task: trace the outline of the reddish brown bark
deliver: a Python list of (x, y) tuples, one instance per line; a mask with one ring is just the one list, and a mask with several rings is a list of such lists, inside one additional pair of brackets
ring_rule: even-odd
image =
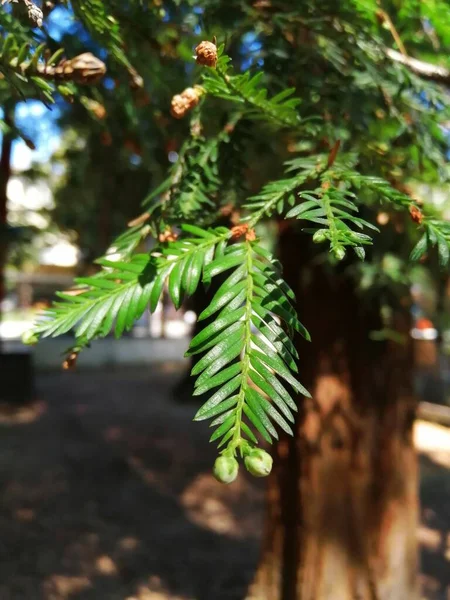
[[(274, 471), (269, 480), (265, 539), (259, 568), (248, 598), (254, 600), (413, 600), (416, 596), (416, 526), (417, 514), (416, 461), (411, 438), (415, 405), (411, 390), (411, 346), (370, 340), (369, 331), (381, 329), (378, 304), (369, 305), (356, 293), (354, 284), (345, 273), (334, 274), (302, 253), (298, 238), (288, 231), (282, 239), (282, 255), (286, 277), (297, 293), (300, 314), (313, 336), (313, 343), (299, 342), (301, 378), (312, 392), (313, 400), (303, 401), (295, 439), (282, 439), (275, 448)], [(408, 321), (398, 320), (397, 328), (407, 332)], [(310, 267), (298, 267), (303, 262)]]

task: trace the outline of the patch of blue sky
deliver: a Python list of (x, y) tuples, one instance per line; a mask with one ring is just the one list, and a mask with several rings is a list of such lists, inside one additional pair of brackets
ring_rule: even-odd
[(73, 11), (68, 7), (59, 6), (52, 10), (46, 22), (47, 31), (54, 40), (59, 43), (64, 43), (64, 36), (74, 36), (82, 46), (85, 46), (86, 50), (93, 50), (98, 58), (105, 60), (108, 56), (107, 51), (98, 44), (94, 43), (89, 33), (82, 24), (74, 15)]
[(255, 53), (259, 52), (262, 48), (262, 43), (259, 38), (257, 32), (248, 32), (242, 36), (242, 44), (243, 48), (246, 53)]
[(19, 139), (14, 142), (12, 150), (12, 156), (11, 160), (13, 169), (16, 171), (23, 171), (29, 169), (33, 163), (44, 163), (48, 162), (53, 154), (58, 148), (60, 144), (60, 136), (58, 135), (49, 134), (46, 138), (42, 138), (40, 143), (36, 148), (36, 150), (31, 150), (23, 140)]
[[(48, 107), (38, 100), (29, 100), (18, 104), (16, 108), (15, 119), (17, 127), (27, 139), (31, 140), (36, 149), (32, 151), (22, 139), (15, 140), (13, 145), (12, 156), (13, 167), (18, 170), (26, 169), (34, 162), (47, 162), (60, 144), (60, 132), (58, 121), (67, 105), (61, 97), (55, 96), (55, 103)], [(91, 50), (104, 61), (107, 57), (107, 51), (93, 42), (89, 33), (75, 17), (71, 9), (63, 6), (57, 6), (50, 14), (46, 21), (46, 33), (57, 42), (64, 44), (64, 36), (75, 36), (79, 42), (87, 50)], [(115, 89), (115, 81), (108, 76), (103, 82), (104, 87), (109, 90)], [(45, 40), (44, 32), (36, 29), (36, 37)]]
[(116, 84), (113, 78), (111, 77), (106, 77), (102, 80), (102, 84), (104, 88), (110, 91), (114, 90), (116, 86)]
[(43, 136), (47, 136), (50, 132), (56, 134), (59, 130), (56, 121), (61, 116), (61, 111), (59, 107), (54, 105), (51, 111), (41, 102), (36, 100), (29, 100), (26, 102), (22, 102), (17, 105), (15, 113), (15, 121), (18, 128), (25, 136), (33, 140), (37, 146)]
[(60, 42), (65, 35), (70, 35), (78, 32), (80, 28), (79, 22), (76, 21), (73, 12), (65, 7), (59, 6), (52, 10), (46, 22), (46, 26), (49, 34), (55, 41)]
[(418, 94), (419, 99), (421, 103), (422, 104), (426, 107), (429, 108), (433, 108), (437, 110), (442, 110), (444, 109), (444, 105), (439, 101), (432, 100), (429, 96), (425, 90)]
[(135, 166), (139, 166), (142, 162), (142, 158), (139, 155), (135, 154), (131, 154), (129, 158), (130, 163)]
[(255, 65), (262, 67), (264, 63), (264, 60), (261, 55), (261, 51), (263, 47), (261, 40), (256, 32), (247, 32), (242, 37), (240, 52), (243, 57), (241, 64), (241, 70), (244, 71)]
[(23, 139), (18, 138), (14, 141), (12, 151), (12, 164), (14, 169), (19, 171), (29, 168), (33, 162), (47, 162), (60, 144), (60, 137), (59, 128), (56, 121), (60, 113), (59, 108), (55, 107), (52, 112), (42, 103), (36, 100), (29, 100), (26, 102), (22, 102), (17, 105), (15, 115), (15, 122), (17, 127), (22, 134), (34, 144), (35, 150), (30, 149)]

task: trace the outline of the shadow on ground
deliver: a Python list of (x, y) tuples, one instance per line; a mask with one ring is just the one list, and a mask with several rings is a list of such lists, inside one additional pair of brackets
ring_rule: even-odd
[[(154, 368), (41, 374), (38, 378), (39, 405), (13, 417), (0, 413), (0, 600), (242, 600), (257, 563), (263, 512), (263, 488), (261, 482), (242, 475), (233, 486), (221, 486), (209, 474), (216, 450), (208, 443), (208, 426), (192, 423), (193, 406), (167, 401), (183, 373), (179, 364), (168, 364)], [(422, 551), (423, 599), (449, 600), (450, 588), (450, 430), (419, 421), (415, 438), (421, 453), (422, 523), (419, 532)]]
[(241, 476), (237, 485), (229, 487), (218, 484), (209, 474), (215, 451), (208, 443), (208, 427), (192, 423), (193, 407), (167, 402), (170, 388), (182, 374), (176, 364), (154, 369), (98, 372), (93, 376), (87, 371), (40, 375), (38, 382), (39, 396), (46, 402), (39, 407), (40, 417), (28, 423), (25, 415), (20, 424), (3, 423), (0, 427), (0, 596), (1, 600), (58, 600), (68, 598), (83, 600), (241, 600), (257, 561), (263, 492), (258, 483)]

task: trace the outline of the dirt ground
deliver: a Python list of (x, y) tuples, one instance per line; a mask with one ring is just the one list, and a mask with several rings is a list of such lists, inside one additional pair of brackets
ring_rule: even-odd
[[(0, 600), (242, 600), (257, 561), (263, 510), (263, 483), (243, 476), (232, 486), (221, 486), (210, 476), (210, 468), (216, 454), (208, 442), (208, 427), (192, 423), (193, 406), (167, 401), (176, 382), (183, 374), (178, 363), (162, 367), (100, 371), (55, 372), (37, 375), (38, 405), (32, 410), (26, 410), (12, 418), (0, 415)], [(421, 452), (423, 518), (419, 533), (422, 549), (422, 578), (426, 600), (449, 600), (450, 585), (450, 432), (446, 429), (420, 422), (415, 433)]]

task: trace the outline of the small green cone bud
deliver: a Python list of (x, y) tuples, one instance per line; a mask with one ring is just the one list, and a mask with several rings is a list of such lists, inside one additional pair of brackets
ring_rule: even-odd
[(319, 244), (317, 243), (321, 243), (327, 240), (327, 236), (326, 231), (325, 229), (320, 229), (316, 231), (313, 236), (313, 242)]
[(253, 476), (258, 477), (264, 477), (269, 475), (272, 469), (273, 460), (271, 456), (265, 451), (260, 449), (254, 449), (245, 458), (245, 465), (247, 469)]
[(344, 248), (339, 246), (340, 247), (336, 247), (333, 251), (336, 258), (339, 261), (343, 260), (346, 254), (346, 253)]
[(38, 335), (33, 332), (33, 330), (27, 330), (22, 336), (22, 343), (25, 345), (34, 345), (38, 343), (39, 339)]
[(225, 456), (221, 456), (216, 459), (214, 465), (213, 472), (214, 476), (219, 482), (223, 483), (228, 484), (234, 481), (238, 475), (239, 465), (236, 459), (229, 457)]

